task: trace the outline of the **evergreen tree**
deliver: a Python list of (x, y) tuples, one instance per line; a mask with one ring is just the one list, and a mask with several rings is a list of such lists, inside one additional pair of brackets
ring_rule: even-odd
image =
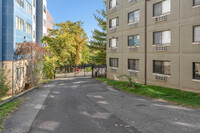
[(106, 0), (102, 1), (104, 2), (105, 8), (100, 10), (97, 10), (97, 14), (94, 14), (94, 16), (98, 23), (98, 27), (99, 26), (101, 30), (95, 29), (94, 29), (92, 37), (92, 41), (91, 39), (90, 44), (89, 46), (93, 53), (92, 58), (94, 63), (97, 64), (106, 64), (106, 38), (107, 34), (106, 29), (107, 22), (106, 21)]

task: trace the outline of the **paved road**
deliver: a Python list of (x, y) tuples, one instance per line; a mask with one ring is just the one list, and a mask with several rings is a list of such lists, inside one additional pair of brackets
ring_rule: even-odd
[(15, 112), (7, 122), (4, 133), (27, 133), (25, 132), (34, 133), (200, 133), (200, 111), (173, 105), (162, 101), (131, 95), (100, 82), (93, 79), (85, 78), (72, 78), (68, 79), (61, 79), (53, 82), (53, 83), (43, 86), (43, 88), (32, 92), (25, 97), (30, 97), (30, 100), (23, 104), (18, 111)]

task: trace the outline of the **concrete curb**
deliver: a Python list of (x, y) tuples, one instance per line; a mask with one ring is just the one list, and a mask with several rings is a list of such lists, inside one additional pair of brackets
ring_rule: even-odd
[(19, 94), (4, 101), (5, 102), (0, 103), (0, 107), (6, 104), (7, 103), (12, 101), (20, 97), (21, 97), (30, 92), (37, 88), (39, 86), (35, 86), (37, 87), (34, 87)]

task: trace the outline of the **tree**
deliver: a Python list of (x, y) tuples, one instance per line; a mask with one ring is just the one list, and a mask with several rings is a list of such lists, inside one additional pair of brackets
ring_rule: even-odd
[[(106, 21), (106, 9), (100, 9), (102, 10), (97, 10), (97, 16), (95, 13), (94, 16), (98, 23), (98, 27), (99, 26), (101, 30), (95, 29), (94, 28), (92, 39), (90, 42), (90, 48), (92, 49), (93, 53), (93, 54), (92, 58), (95, 64), (106, 64), (106, 38), (107, 34), (106, 29), (107, 22)], [(106, 0), (104, 0), (104, 4), (106, 7)]]
[(21, 77), (19, 82), (17, 78), (15, 78), (15, 82), (17, 86), (14, 87), (20, 89), (22, 88), (21, 83), (23, 80), (23, 86), (26, 82), (31, 81), (33, 85), (37, 85), (42, 82), (43, 79), (41, 78), (43, 75), (43, 66), (44, 56), (49, 53), (45, 50), (46, 49), (40, 46), (40, 45), (36, 43), (28, 42), (24, 41), (26, 42), (20, 43), (18, 44), (15, 53), (15, 59), (16, 63), (14, 63), (15, 65), (15, 67), (20, 67), (22, 66), (27, 68), (22, 71), (26, 70), (25, 73), (24, 75), (23, 73), (23, 77), (21, 80)]
[(42, 40), (43, 43), (47, 43), (48, 44), (47, 49), (51, 54), (51, 57), (48, 58), (54, 58), (53, 61), (56, 57), (57, 61), (57, 65), (61, 66), (68, 65), (77, 65), (81, 64), (82, 60), (83, 60), (82, 56), (82, 52), (87, 43), (88, 45), (87, 39), (87, 35), (82, 27), (82, 25), (83, 23), (79, 21), (74, 23), (69, 21), (68, 21), (64, 23), (61, 23), (54, 25), (58, 28), (51, 30), (49, 30), (50, 32), (49, 36), (45, 36)]

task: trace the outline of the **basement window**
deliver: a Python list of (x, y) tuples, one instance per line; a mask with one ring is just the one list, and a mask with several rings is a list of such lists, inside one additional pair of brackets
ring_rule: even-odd
[(200, 62), (197, 63), (196, 61), (194, 64), (193, 62), (193, 79), (198, 80), (200, 80)]
[(153, 63), (153, 73), (158, 74), (166, 75), (170, 75), (170, 68), (171, 62), (169, 61), (162, 61), (154, 60)]
[(139, 71), (139, 59), (128, 59), (128, 69), (131, 70)]
[(118, 58), (110, 58), (109, 61), (109, 66), (112, 67), (118, 68)]

